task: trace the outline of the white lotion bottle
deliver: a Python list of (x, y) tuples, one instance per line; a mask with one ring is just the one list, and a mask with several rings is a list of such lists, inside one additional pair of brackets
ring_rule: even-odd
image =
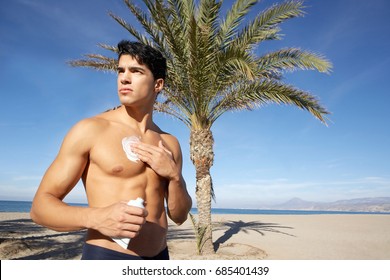
[[(127, 249), (128, 245), (130, 241), (130, 238), (115, 238), (113, 237), (112, 239), (123, 248), (126, 249)], [(141, 207), (139, 208), (144, 208), (144, 201), (143, 199), (138, 197), (138, 198), (134, 200), (130, 200), (127, 204), (130, 206)]]

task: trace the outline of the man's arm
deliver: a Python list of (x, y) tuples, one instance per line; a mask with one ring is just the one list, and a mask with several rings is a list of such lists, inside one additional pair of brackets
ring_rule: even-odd
[(89, 142), (87, 138), (81, 137), (80, 132), (87, 125), (85, 121), (79, 123), (74, 127), (70, 131), (64, 140), (58, 155), (46, 172), (36, 193), (33, 202), (30, 214), (32, 219), (37, 223), (58, 231), (67, 231), (83, 229), (87, 227), (88, 215), (88, 209), (81, 207), (71, 207), (62, 201), (67, 194), (71, 191), (80, 179), (88, 160)]
[(188, 214), (190, 212), (192, 205), (192, 200), (188, 193), (186, 188), (186, 184), (181, 174), (179, 180), (170, 180), (168, 186), (167, 197), (168, 215), (175, 223), (179, 225), (183, 223), (187, 220)]
[(175, 223), (179, 225), (185, 222), (191, 209), (192, 205), (192, 200), (189, 194), (188, 194), (185, 181), (182, 175), (182, 154), (180, 146), (178, 142), (175, 143), (174, 160), (176, 167), (172, 169), (174, 170), (173, 176), (170, 177), (168, 185), (167, 197), (168, 215)]
[(192, 200), (189, 194), (188, 194), (185, 181), (182, 175), (182, 153), (178, 141), (172, 136), (170, 136), (169, 146), (172, 152), (165, 147), (160, 140), (158, 147), (143, 143), (138, 143), (133, 145), (134, 150), (142, 161), (146, 163), (159, 175), (166, 178), (168, 182), (167, 194), (166, 195), (168, 211), (168, 215), (175, 223), (179, 225), (186, 221), (189, 212), (192, 206)]
[(91, 228), (99, 231), (108, 236), (119, 236), (132, 238), (136, 236), (143, 223), (145, 223), (146, 210), (135, 207), (127, 206), (125, 201), (103, 208), (76, 207), (68, 205), (62, 201), (67, 194), (71, 191), (80, 179), (88, 162), (89, 152), (94, 142), (94, 137), (99, 134), (99, 130), (103, 128), (93, 120), (89, 119), (80, 122), (72, 128), (65, 138), (58, 155), (46, 172), (43, 178), (34, 198), (30, 214), (32, 219), (37, 223), (57, 231), (70, 231)]

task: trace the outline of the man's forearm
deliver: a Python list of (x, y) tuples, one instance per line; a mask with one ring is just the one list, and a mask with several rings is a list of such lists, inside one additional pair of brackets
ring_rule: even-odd
[(192, 200), (187, 191), (186, 186), (184, 179), (180, 176), (179, 180), (169, 180), (167, 200), (168, 212), (169, 217), (177, 224), (181, 224), (186, 221), (189, 212), (192, 206)]
[[(82, 207), (70, 206), (63, 202), (57, 198), (48, 194), (41, 194), (40, 196), (35, 198), (32, 207), (30, 214), (33, 221), (39, 224), (54, 230), (63, 232), (68, 231), (74, 231), (88, 228), (88, 216), (90, 208)], [(41, 205), (45, 205), (44, 207)]]

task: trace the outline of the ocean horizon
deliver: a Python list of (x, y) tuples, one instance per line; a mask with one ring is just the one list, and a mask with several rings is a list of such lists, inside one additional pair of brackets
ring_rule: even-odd
[[(307, 215), (330, 214), (373, 214), (390, 215), (390, 212), (372, 212), (350, 211), (333, 211), (311, 210), (297, 210), (257, 209), (230, 208), (229, 208), (212, 208), (211, 210), (212, 214), (245, 214), (249, 215), (253, 214), (257, 215), (261, 214), (262, 215)], [(0, 200), (0, 212), (11, 212), (26, 213), (30, 212), (32, 201), (20, 201)], [(86, 207), (89, 206), (84, 203), (68, 203), (71, 205)], [(192, 208), (190, 212), (193, 214), (197, 214), (197, 208)]]

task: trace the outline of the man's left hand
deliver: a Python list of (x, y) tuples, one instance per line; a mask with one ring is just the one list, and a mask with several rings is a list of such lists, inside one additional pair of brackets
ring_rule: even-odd
[(141, 161), (149, 165), (157, 174), (170, 180), (179, 180), (179, 173), (178, 168), (174, 160), (172, 152), (167, 149), (160, 140), (157, 146), (152, 145), (140, 142), (138, 143), (132, 144), (132, 149), (138, 156)]

